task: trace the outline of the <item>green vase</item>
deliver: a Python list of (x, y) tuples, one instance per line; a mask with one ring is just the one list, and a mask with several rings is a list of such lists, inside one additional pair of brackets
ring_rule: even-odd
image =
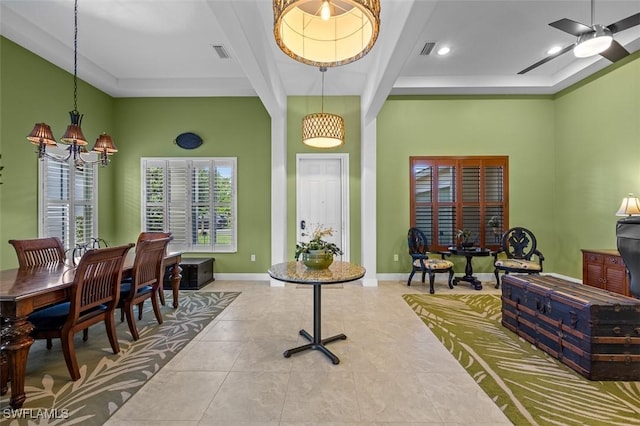
[(311, 250), (307, 253), (302, 253), (301, 256), (302, 261), (308, 268), (313, 269), (325, 269), (329, 267), (333, 262), (334, 257), (333, 253), (322, 250)]

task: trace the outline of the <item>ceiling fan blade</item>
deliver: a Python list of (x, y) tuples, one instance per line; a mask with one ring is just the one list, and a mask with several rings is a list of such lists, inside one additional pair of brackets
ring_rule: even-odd
[(594, 31), (591, 27), (581, 23), (565, 18), (556, 21), (549, 24), (549, 25), (560, 30), (568, 33), (573, 35), (577, 37), (584, 33)]
[(616, 33), (638, 25), (640, 25), (640, 13), (637, 13), (607, 26), (612, 33)]
[(519, 75), (524, 74), (540, 66), (561, 55), (571, 50), (575, 47), (576, 43), (567, 46), (558, 52), (547, 57), (526, 68), (519, 72), (518, 73)]
[(628, 51), (614, 39), (612, 42), (610, 47), (606, 50), (600, 53), (600, 55), (608, 59), (612, 62), (615, 62), (629, 55)]

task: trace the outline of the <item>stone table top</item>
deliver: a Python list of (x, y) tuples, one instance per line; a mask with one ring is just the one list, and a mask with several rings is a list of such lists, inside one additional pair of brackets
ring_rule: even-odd
[(302, 261), (290, 261), (288, 262), (272, 265), (268, 271), (269, 275), (273, 278), (281, 281), (304, 284), (320, 285), (324, 284), (339, 283), (357, 280), (363, 277), (365, 273), (365, 267), (348, 262), (340, 261), (335, 261), (326, 269), (311, 269), (306, 267)]

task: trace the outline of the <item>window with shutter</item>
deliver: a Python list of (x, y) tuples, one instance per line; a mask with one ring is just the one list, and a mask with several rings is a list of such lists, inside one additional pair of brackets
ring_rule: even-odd
[(142, 185), (143, 189), (142, 228), (146, 231), (163, 231), (172, 233), (171, 249), (193, 252), (236, 252), (236, 222), (235, 218), (236, 200), (236, 158), (142, 158)]
[(462, 229), (471, 231), (475, 245), (497, 249), (502, 231), (507, 230), (508, 218), (508, 157), (410, 157), (411, 225), (421, 229), (426, 235), (433, 249), (445, 250), (456, 243), (457, 230)]
[[(39, 163), (39, 229), (38, 236), (43, 237), (59, 237), (66, 249), (74, 248), (78, 245), (88, 243), (93, 237), (98, 237), (97, 204), (97, 166), (93, 164), (83, 164), (81, 168), (76, 168), (72, 158), (65, 162), (46, 157)], [(63, 158), (68, 153), (66, 147), (60, 146), (48, 150), (53, 154)], [(94, 162), (98, 157), (94, 154), (84, 153), (82, 157)]]

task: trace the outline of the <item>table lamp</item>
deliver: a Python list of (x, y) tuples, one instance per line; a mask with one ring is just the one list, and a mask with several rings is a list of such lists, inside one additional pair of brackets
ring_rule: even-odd
[(634, 197), (632, 193), (629, 193), (627, 197), (623, 198), (621, 205), (619, 209), (616, 214), (616, 216), (631, 216), (640, 215), (640, 200), (636, 197)]

